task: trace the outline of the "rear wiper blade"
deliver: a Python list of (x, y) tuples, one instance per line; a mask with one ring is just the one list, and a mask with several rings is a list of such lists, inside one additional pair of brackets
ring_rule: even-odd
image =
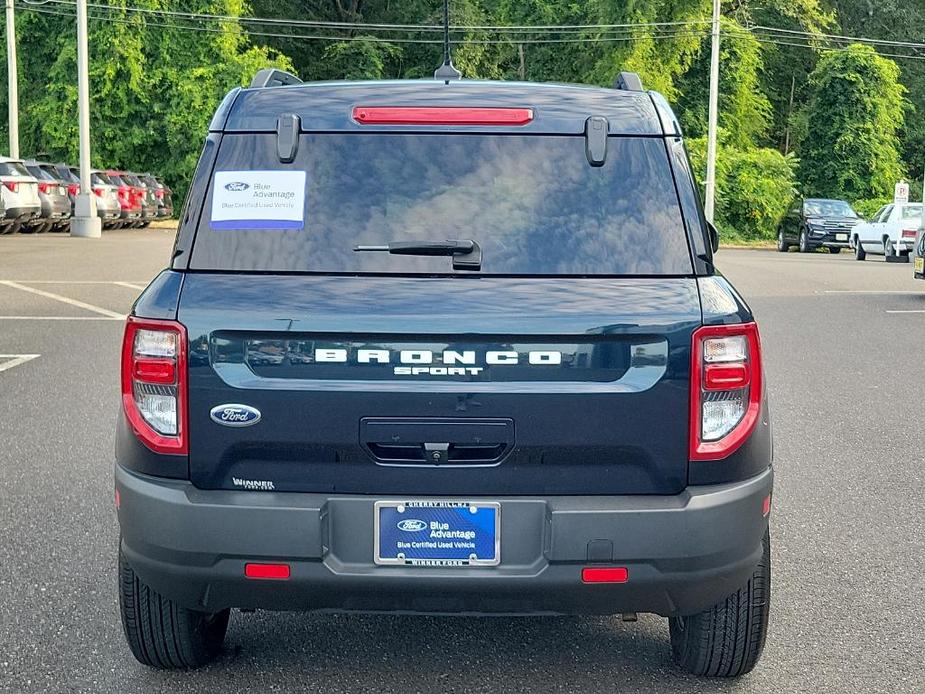
[(391, 242), (386, 245), (358, 245), (354, 247), (354, 251), (361, 252), (386, 252), (397, 255), (440, 256), (452, 256), (454, 269), (467, 270), (479, 270), (481, 266), (481, 248), (477, 242), (469, 239), (440, 241), (405, 241)]

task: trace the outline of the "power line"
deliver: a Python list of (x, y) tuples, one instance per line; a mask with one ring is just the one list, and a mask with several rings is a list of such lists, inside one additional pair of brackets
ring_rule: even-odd
[[(123, 7), (102, 3), (88, 3), (88, 7), (107, 11), (140, 13), (199, 20), (239, 21), (251, 23), (270, 24), (351, 30), (361, 29), (376, 31), (417, 32), (443, 32), (442, 25), (395, 24), (338, 22), (314, 20), (302, 20), (185, 12), (134, 7)], [(619, 29), (636, 30), (644, 28), (674, 28), (710, 24), (705, 20), (688, 20), (684, 21), (613, 24), (559, 25), (457, 25), (449, 27), (452, 32), (469, 31), (486, 31), (494, 33), (529, 33), (589, 31), (607, 31)], [(74, 7), (77, 3), (72, 0), (22, 0), (26, 5), (41, 6), (50, 4)]]

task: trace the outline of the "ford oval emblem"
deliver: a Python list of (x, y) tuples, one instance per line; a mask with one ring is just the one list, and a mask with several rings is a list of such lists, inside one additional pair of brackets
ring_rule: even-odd
[(250, 426), (260, 421), (261, 417), (260, 411), (250, 406), (241, 404), (223, 404), (212, 408), (210, 412), (211, 419), (217, 423), (225, 426), (238, 427)]
[(426, 529), (427, 525), (425, 521), (417, 519), (405, 519), (397, 523), (398, 530), (399, 529), (406, 532), (417, 532)]
[(234, 192), (238, 192), (245, 191), (250, 188), (249, 184), (242, 182), (230, 182), (225, 184), (224, 188), (229, 191)]

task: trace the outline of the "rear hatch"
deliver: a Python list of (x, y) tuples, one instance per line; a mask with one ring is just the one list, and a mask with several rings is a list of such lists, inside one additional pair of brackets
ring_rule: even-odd
[(11, 195), (5, 197), (6, 207), (36, 207), (40, 205), (40, 201), (38, 189), (38, 181), (30, 173), (22, 163), (14, 161), (0, 162), (0, 180)]
[[(293, 163), (279, 163), (276, 135), (224, 134), (185, 277), (178, 314), (189, 335), (189, 460), (192, 481), (197, 487), (381, 494), (464, 495), (675, 493), (686, 487), (688, 458), (689, 380), (692, 333), (702, 319), (687, 238), (663, 140), (651, 137), (611, 137), (603, 166), (589, 166), (584, 136), (353, 134), (303, 134)], [(471, 239), (481, 247), (481, 269), (454, 269), (454, 258), (354, 251), (356, 245)]]

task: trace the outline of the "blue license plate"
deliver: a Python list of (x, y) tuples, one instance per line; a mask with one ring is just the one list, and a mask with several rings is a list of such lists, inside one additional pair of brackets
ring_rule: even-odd
[(375, 503), (375, 563), (382, 565), (436, 566), (441, 567), (464, 566), (493, 566), (500, 563), (500, 504), (496, 502), (439, 501), (421, 500), (417, 501), (381, 501)]

